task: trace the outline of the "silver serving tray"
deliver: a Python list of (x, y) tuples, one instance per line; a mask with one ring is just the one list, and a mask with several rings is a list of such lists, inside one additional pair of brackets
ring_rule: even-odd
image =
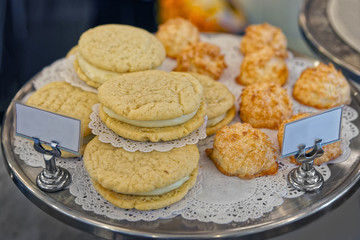
[[(74, 196), (66, 190), (56, 193), (45, 193), (37, 187), (35, 181), (36, 177), (42, 169), (28, 166), (14, 152), (14, 108), (12, 103), (8, 108), (3, 120), (1, 136), (5, 165), (11, 178), (22, 193), (36, 205), (44, 211), (67, 224), (98, 236), (108, 239), (117, 239), (124, 235), (159, 238), (193, 238), (203, 239), (227, 237), (238, 237), (238, 239), (250, 239), (261, 239), (274, 236), (288, 232), (314, 220), (340, 204), (352, 195), (359, 187), (360, 169), (359, 153), (360, 135), (351, 140), (351, 153), (349, 159), (341, 163), (330, 164), (331, 176), (325, 183), (324, 187), (317, 193), (305, 194), (295, 199), (284, 199), (284, 203), (259, 219), (249, 220), (245, 222), (234, 222), (227, 224), (206, 223), (195, 220), (187, 220), (179, 216), (169, 219), (163, 219), (149, 222), (145, 221), (131, 222), (124, 220), (120, 221), (107, 218), (107, 217), (83, 210), (80, 205), (76, 205)], [(31, 80), (15, 95), (14, 100), (21, 100), (27, 94), (34, 90)], [(360, 100), (358, 91), (352, 86), (352, 107), (360, 112)], [(360, 127), (360, 117), (353, 122)]]
[(303, 6), (299, 16), (299, 26), (305, 38), (314, 51), (325, 59), (334, 63), (340, 67), (344, 72), (347, 75), (358, 82), (360, 82), (360, 53), (353, 49), (338, 36), (331, 25), (327, 15), (327, 10), (328, 0), (304, 0)]

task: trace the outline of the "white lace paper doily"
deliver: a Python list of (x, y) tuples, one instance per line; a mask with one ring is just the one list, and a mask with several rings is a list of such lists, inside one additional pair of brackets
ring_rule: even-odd
[[(179, 215), (186, 219), (196, 219), (201, 221), (218, 223), (241, 222), (251, 219), (256, 219), (271, 211), (274, 207), (279, 206), (283, 203), (283, 198), (296, 198), (304, 193), (296, 190), (289, 186), (286, 180), (287, 174), (295, 165), (290, 163), (289, 157), (281, 160), (278, 156), (279, 170), (276, 175), (261, 177), (245, 181), (235, 177), (229, 177), (221, 174), (203, 152), (207, 148), (211, 148), (213, 144), (213, 137), (208, 137), (199, 142), (200, 158), (199, 178), (194, 188), (178, 203), (162, 209), (151, 211), (126, 210), (115, 207), (102, 198), (93, 188), (81, 161), (77, 161), (73, 159), (65, 159), (57, 160), (60, 166), (71, 169), (73, 181), (70, 186), (70, 193), (75, 196), (76, 203), (82, 206), (85, 210), (106, 216), (113, 219), (133, 221), (145, 220), (149, 221), (161, 218), (168, 218)], [(242, 57), (239, 53), (238, 48), (240, 37), (229, 35), (212, 35), (202, 40), (219, 45), (224, 53), (228, 66), (219, 81), (228, 86), (235, 96), (239, 97), (243, 87), (235, 83), (234, 79), (238, 75)], [(358, 113), (350, 107), (346, 106), (343, 113), (341, 144), (343, 155), (327, 164), (335, 164), (346, 160), (350, 154), (349, 141), (359, 134), (359, 129), (351, 122), (358, 117)], [(33, 166), (43, 166), (41, 154), (36, 153), (29, 142), (15, 137), (15, 151), (26, 164)], [(288, 89), (290, 97), (292, 86), (304, 68), (313, 66), (313, 62), (299, 58), (288, 58), (287, 62), (290, 73), (288, 81), (284, 87)], [(308, 111), (317, 113), (317, 109), (301, 105), (294, 100), (294, 113)], [(321, 172), (326, 182), (332, 174), (326, 163), (316, 169)], [(276, 130), (260, 129), (266, 133), (277, 148)], [(163, 66), (164, 70), (174, 65), (174, 61), (167, 59)], [(234, 122), (240, 121), (239, 116), (235, 116)]]
[(40, 73), (34, 80), (33, 84), (36, 90), (40, 88), (48, 83), (56, 81), (65, 81), (76, 87), (78, 87), (86, 91), (97, 93), (97, 89), (89, 86), (83, 81), (78, 77), (73, 66), (73, 62), (75, 59), (75, 55), (71, 55), (67, 58), (63, 58), (56, 61), (49, 66), (44, 68)]
[(185, 145), (198, 143), (202, 139), (206, 138), (206, 126), (207, 118), (205, 115), (205, 120), (201, 127), (191, 133), (183, 138), (170, 141), (159, 142), (155, 143), (151, 142), (145, 142), (135, 141), (124, 138), (120, 136), (115, 133), (104, 124), (100, 118), (99, 114), (99, 110), (100, 104), (95, 104), (93, 107), (93, 113), (91, 113), (89, 127), (94, 135), (98, 135), (101, 142), (108, 143), (112, 144), (115, 147), (121, 147), (130, 152), (140, 151), (143, 152), (150, 152), (155, 150), (157, 151), (164, 152), (169, 151), (174, 148), (184, 147)]

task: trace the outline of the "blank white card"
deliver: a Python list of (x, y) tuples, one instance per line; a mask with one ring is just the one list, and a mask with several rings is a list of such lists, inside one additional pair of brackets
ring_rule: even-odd
[(57, 142), (59, 148), (75, 153), (79, 153), (81, 137), (81, 120), (72, 118), (43, 110), (25, 105), (15, 101), (16, 135), (31, 139), (34, 137), (39, 139), (42, 143), (49, 144), (53, 141)]
[(340, 140), (342, 115), (343, 107), (337, 107), (321, 113), (305, 118), (285, 124), (283, 140), (282, 146), (281, 157), (285, 157), (293, 155), (298, 153), (300, 144), (304, 144), (306, 147), (306, 149), (315, 146), (315, 139), (322, 139), (322, 145), (326, 145)]

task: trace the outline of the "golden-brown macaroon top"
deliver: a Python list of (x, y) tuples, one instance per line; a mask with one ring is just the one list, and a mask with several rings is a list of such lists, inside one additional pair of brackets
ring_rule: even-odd
[(278, 129), (281, 123), (292, 116), (292, 103), (291, 99), (286, 90), (279, 85), (274, 83), (256, 83), (248, 86), (244, 88), (241, 95), (240, 104), (240, 117), (243, 122), (250, 123), (253, 127), (260, 128)]
[(271, 82), (283, 85), (286, 83), (288, 76), (289, 72), (286, 63), (284, 59), (277, 56), (271, 47), (265, 46), (263, 48), (257, 51), (247, 54), (244, 58), (241, 64), (240, 69), (240, 75), (236, 77), (236, 82), (243, 85), (249, 85), (254, 83), (263, 82)]
[(167, 56), (175, 59), (183, 48), (196, 43), (200, 41), (200, 35), (198, 30), (196, 26), (194, 25), (188, 20), (181, 18), (173, 18), (175, 19), (170, 19), (164, 23), (160, 24), (157, 32), (156, 37), (161, 41), (165, 48)]
[[(314, 162), (315, 165), (320, 165), (324, 163), (332, 160), (338, 157), (342, 154), (341, 143), (340, 141), (333, 143), (323, 146), (324, 154), (320, 157), (315, 159)], [(289, 119), (282, 122), (279, 128), (279, 129), (277, 136), (280, 150), (281, 152), (282, 147), (285, 124), (307, 117), (311, 116), (311, 114), (309, 113), (300, 113), (293, 116)], [(293, 156), (290, 157), (292, 163), (301, 165), (299, 164)]]
[(214, 163), (219, 170), (226, 175), (240, 177), (238, 178), (249, 179), (260, 176), (276, 174), (278, 167), (276, 160), (276, 150), (266, 134), (246, 123), (242, 124), (240, 123), (236, 123), (230, 126), (226, 126), (217, 131), (216, 136), (215, 134), (213, 149), (207, 149), (206, 153)]
[(100, 102), (115, 113), (128, 119), (144, 121), (166, 120), (178, 118), (196, 112), (199, 107), (203, 97), (203, 88), (197, 79), (189, 74), (180, 72), (168, 72), (157, 70), (150, 70), (148, 71), (136, 72), (121, 75), (115, 79), (105, 82), (102, 86), (98, 88), (98, 97)]
[(219, 79), (223, 71), (227, 66), (223, 55), (219, 46), (210, 43), (202, 42), (198, 42), (197, 44), (189, 46), (183, 49), (180, 53), (177, 58), (177, 67), (173, 70), (184, 72), (195, 72), (201, 74), (206, 75), (216, 80)]
[(261, 49), (265, 46), (269, 46), (275, 51), (276, 55), (283, 58), (287, 58), (287, 40), (281, 29), (267, 23), (261, 24), (256, 24), (248, 26), (245, 30), (245, 34), (240, 44), (240, 51), (245, 55), (257, 51)]
[(294, 98), (302, 104), (314, 107), (321, 109), (325, 109), (335, 107), (344, 104), (350, 104), (351, 100), (351, 95), (350, 86), (346, 79), (341, 72), (336, 70), (334, 66), (330, 62), (328, 66), (327, 64), (321, 63), (319, 65), (314, 67), (305, 69), (295, 83), (292, 94)]

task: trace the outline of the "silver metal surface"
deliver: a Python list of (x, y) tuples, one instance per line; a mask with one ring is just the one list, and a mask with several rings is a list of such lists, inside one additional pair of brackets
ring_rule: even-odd
[[(218, 224), (210, 222), (202, 222), (194, 220), (187, 220), (179, 216), (169, 219), (162, 219), (154, 221), (142, 221), (134, 222), (114, 220), (95, 213), (86, 211), (76, 204), (74, 198), (67, 189), (54, 193), (47, 193), (40, 190), (36, 185), (35, 179), (42, 169), (28, 166), (13, 152), (14, 130), (14, 110), (12, 104), (7, 110), (3, 123), (1, 135), (5, 164), (11, 178), (24, 195), (40, 208), (52, 216), (72, 226), (107, 239), (119, 239), (124, 235), (136, 237), (192, 239), (202, 239), (232, 237), (239, 239), (262, 239), (282, 234), (298, 228), (318, 218), (350, 197), (359, 187), (360, 171), (359, 151), (360, 135), (353, 139), (350, 146), (352, 150), (348, 160), (341, 163), (329, 165), (332, 175), (325, 183), (322, 189), (316, 193), (309, 193), (295, 199), (284, 199), (284, 203), (259, 219), (250, 220), (245, 222), (234, 222), (227, 224)], [(15, 99), (21, 99), (33, 89), (30, 81), (16, 94)], [(360, 112), (360, 103), (357, 90), (352, 89), (352, 106)], [(360, 118), (353, 122), (360, 127)]]
[(301, 191), (310, 192), (317, 191), (324, 185), (324, 180), (320, 172), (315, 169), (313, 165), (315, 159), (322, 156), (324, 153), (321, 143), (321, 139), (315, 139), (315, 145), (311, 151), (307, 153), (305, 149), (307, 147), (304, 145), (299, 145), (299, 152), (295, 155), (296, 161), (302, 164), (301, 166), (290, 171), (288, 175), (288, 179), (291, 185), (296, 189)]
[(58, 148), (58, 142), (51, 142), (51, 146), (52, 150), (48, 150), (43, 147), (39, 139), (33, 137), (34, 145), (34, 149), (39, 153), (43, 154), (43, 158), (45, 163), (45, 169), (39, 173), (36, 179), (36, 183), (38, 187), (42, 190), (46, 192), (56, 192), (62, 190), (70, 184), (71, 178), (70, 173), (66, 169), (56, 166), (56, 157), (61, 157), (61, 152)]
[(304, 0), (304, 4), (299, 16), (299, 25), (305, 38), (314, 51), (325, 59), (334, 63), (340, 67), (346, 75), (359, 82), (360, 82), (360, 53), (353, 49), (340, 38), (333, 29), (327, 16), (327, 10), (328, 0)]

